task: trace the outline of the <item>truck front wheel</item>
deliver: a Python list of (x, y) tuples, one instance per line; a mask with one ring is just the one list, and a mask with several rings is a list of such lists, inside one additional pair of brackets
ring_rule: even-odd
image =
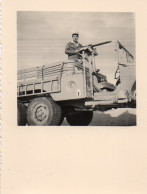
[(53, 98), (47, 97), (40, 97), (32, 100), (29, 105), (27, 111), (27, 121), (28, 125), (38, 125), (40, 126), (57, 125), (61, 118), (61, 114), (62, 112), (61, 107), (56, 104), (52, 99)]
[(74, 126), (88, 126), (92, 120), (93, 116), (93, 112), (91, 111), (87, 111), (77, 112), (79, 111), (75, 112), (77, 111), (73, 112), (73, 114), (68, 114), (66, 115), (67, 123), (68, 121), (69, 125)]

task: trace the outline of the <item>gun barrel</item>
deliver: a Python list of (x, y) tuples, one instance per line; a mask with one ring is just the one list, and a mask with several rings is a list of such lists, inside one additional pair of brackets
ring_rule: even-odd
[(101, 43), (88, 45), (89, 46), (94, 47), (106, 44), (113, 42), (111, 41), (106, 41)]
[(107, 42), (103, 42), (95, 44), (91, 44), (84, 46), (80, 47), (82, 48), (78, 50), (81, 51), (85, 50), (89, 47), (93, 48), (94, 47), (99, 46), (113, 42), (111, 41), (105, 41)]

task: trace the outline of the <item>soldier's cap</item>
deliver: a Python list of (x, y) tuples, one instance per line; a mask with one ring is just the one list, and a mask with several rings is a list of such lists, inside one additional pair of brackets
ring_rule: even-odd
[(79, 32), (74, 32), (73, 31), (72, 36), (74, 35), (78, 35), (79, 37)]

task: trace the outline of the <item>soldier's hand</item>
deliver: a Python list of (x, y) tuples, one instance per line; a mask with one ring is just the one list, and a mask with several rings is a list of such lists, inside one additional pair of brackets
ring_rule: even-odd
[(71, 52), (73, 53), (71, 54), (77, 54), (79, 52), (76, 50)]
[(74, 54), (78, 54), (80, 51), (80, 49), (76, 49), (78, 50), (74, 51)]
[(78, 51), (76, 52), (80, 52), (84, 50), (85, 50), (85, 48), (81, 48), (76, 50)]
[(79, 53), (80, 51), (80, 49), (78, 49), (77, 48), (76, 53)]

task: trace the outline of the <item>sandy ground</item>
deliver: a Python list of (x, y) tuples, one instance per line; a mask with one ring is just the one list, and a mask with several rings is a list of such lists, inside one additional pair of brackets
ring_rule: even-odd
[[(136, 124), (136, 109), (128, 108), (123, 108), (119, 109), (113, 109), (105, 112), (95, 111), (94, 114), (92, 121), (90, 124), (90, 126), (135, 126)], [(65, 118), (62, 126), (69, 126), (69, 124), (67, 122)]]

